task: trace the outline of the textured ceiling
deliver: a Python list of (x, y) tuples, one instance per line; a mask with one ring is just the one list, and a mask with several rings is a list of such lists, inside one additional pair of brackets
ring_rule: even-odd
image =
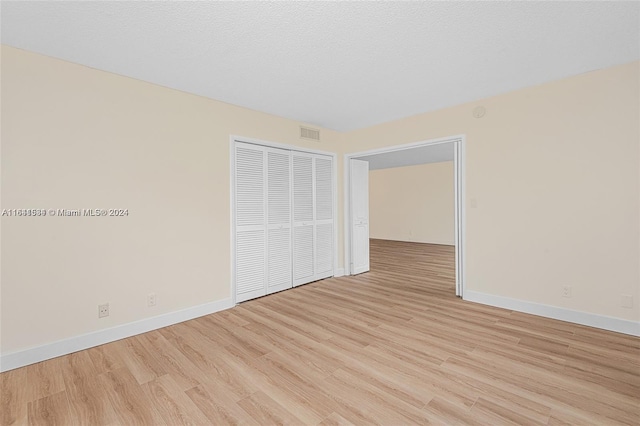
[(431, 145), (382, 153), (359, 157), (357, 158), (369, 162), (369, 170), (373, 170), (400, 167), (448, 161), (454, 161), (454, 143), (445, 143), (443, 144)]
[(636, 2), (222, 2), (1, 2), (2, 43), (13, 46), (242, 106), (341, 131), (360, 128), (549, 81), (639, 59), (640, 55), (640, 3)]

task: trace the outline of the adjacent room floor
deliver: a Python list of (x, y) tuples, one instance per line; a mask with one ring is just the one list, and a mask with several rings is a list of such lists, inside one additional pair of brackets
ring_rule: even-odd
[(241, 304), (226, 311), (1, 374), (0, 424), (218, 424), (376, 424), (392, 425), (422, 423), (457, 424), (638, 424), (640, 417), (640, 339), (619, 334), (462, 301), (454, 296), (454, 247), (371, 240), (371, 273), (321, 281)]

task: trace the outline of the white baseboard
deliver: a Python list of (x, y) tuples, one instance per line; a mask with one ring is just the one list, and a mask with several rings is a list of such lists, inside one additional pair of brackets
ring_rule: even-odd
[(507, 309), (540, 316), (564, 321), (612, 331), (640, 337), (640, 322), (595, 314), (542, 304), (472, 291), (464, 291), (464, 300)]
[(234, 307), (232, 299), (228, 298), (157, 316), (74, 337), (16, 352), (0, 355), (0, 372), (6, 371), (60, 356), (97, 346), (157, 329)]
[(334, 271), (334, 277), (340, 277), (344, 276), (344, 268), (336, 268)]

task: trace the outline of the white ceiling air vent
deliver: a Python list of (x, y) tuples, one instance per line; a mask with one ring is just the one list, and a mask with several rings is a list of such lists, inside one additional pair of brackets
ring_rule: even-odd
[(320, 131), (316, 129), (309, 128), (301, 126), (300, 129), (300, 138), (305, 139), (317, 141), (320, 141)]

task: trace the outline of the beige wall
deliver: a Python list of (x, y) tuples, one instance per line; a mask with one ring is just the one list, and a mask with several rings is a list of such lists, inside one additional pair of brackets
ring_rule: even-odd
[[(466, 226), (467, 236), (466, 267), (467, 289), (479, 292), (635, 321), (640, 320), (640, 265), (639, 204), (640, 78), (639, 61), (501, 95), (483, 100), (347, 133), (344, 144), (351, 153), (392, 145), (460, 134), (466, 134)], [(634, 295), (634, 307), (629, 309), (621, 307), (621, 294)], [(486, 115), (480, 119), (473, 118), (472, 111), (478, 104), (486, 107)], [(572, 285), (572, 298), (561, 298), (562, 285)], [(473, 199), (477, 208), (470, 207)]]
[(453, 161), (412, 166), (373, 170), (369, 174), (370, 237), (379, 239), (453, 245), (455, 241), (454, 218), (454, 178)]
[[(300, 123), (31, 53), (2, 46), (2, 208), (129, 208), (128, 218), (2, 218), (2, 340), (0, 349), (3, 354), (230, 297), (230, 188), (229, 143), (230, 134), (333, 151), (339, 135), (329, 130), (322, 130), (323, 143), (303, 143), (298, 137)], [(97, 304), (110, 302), (110, 318), (97, 319)], [(146, 307), (146, 294), (156, 291), (158, 300), (155, 308)]]

